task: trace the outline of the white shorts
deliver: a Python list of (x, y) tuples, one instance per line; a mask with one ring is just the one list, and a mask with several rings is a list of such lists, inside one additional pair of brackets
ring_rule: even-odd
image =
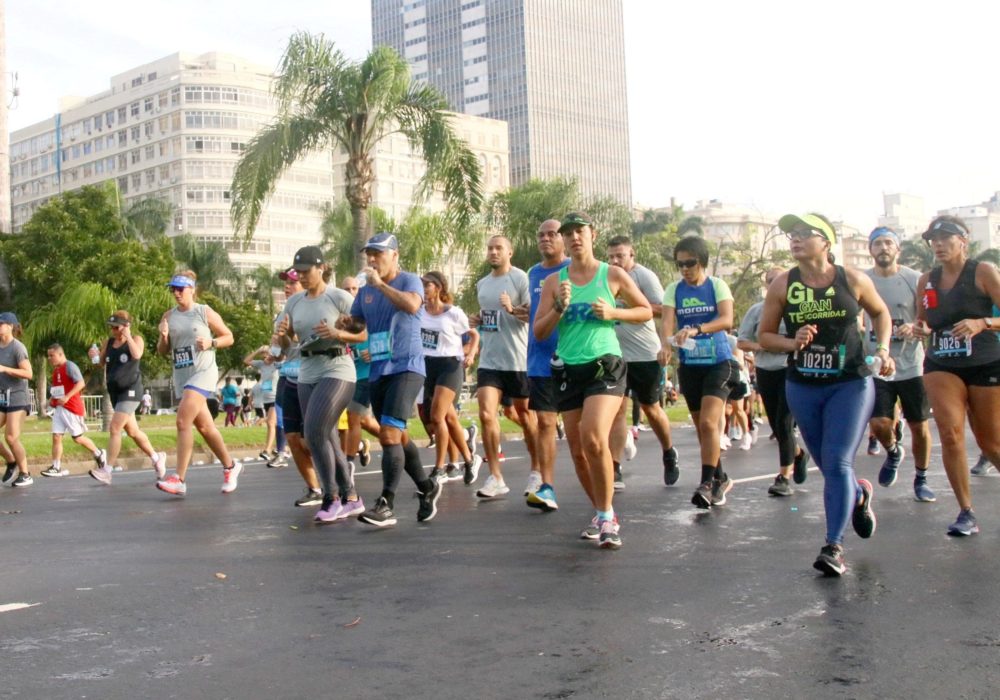
[(85, 424), (84, 417), (71, 412), (63, 406), (57, 406), (52, 417), (52, 433), (57, 434), (69, 433), (73, 437), (77, 437), (85, 433), (87, 429)]

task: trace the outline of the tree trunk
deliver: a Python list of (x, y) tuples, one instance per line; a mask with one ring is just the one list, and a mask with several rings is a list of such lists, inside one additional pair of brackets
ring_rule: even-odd
[(40, 367), (42, 371), (36, 374), (35, 398), (36, 408), (39, 415), (44, 415), (44, 410), (47, 405), (48, 383), (48, 377), (45, 372), (46, 366), (46, 356), (37, 357), (35, 362), (33, 363), (35, 367)]
[(351, 209), (353, 224), (354, 253), (358, 264), (357, 271), (367, 266), (367, 259), (361, 248), (370, 236), (368, 209), (364, 207), (352, 205)]

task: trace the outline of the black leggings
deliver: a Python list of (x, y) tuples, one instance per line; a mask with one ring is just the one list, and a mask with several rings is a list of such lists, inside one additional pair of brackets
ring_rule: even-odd
[(769, 424), (777, 439), (779, 450), (779, 458), (780, 466), (787, 466), (792, 464), (797, 451), (797, 447), (793, 430), (793, 417), (788, 407), (785, 392), (785, 384), (786, 370), (764, 370), (757, 367), (757, 376), (758, 392), (762, 399)]
[[(303, 420), (304, 435), (326, 496), (346, 498), (354, 494), (354, 488), (344, 452), (341, 447), (337, 429), (338, 419), (353, 396), (355, 382), (329, 378), (324, 378), (314, 384), (298, 383), (298, 398)], [(333, 487), (334, 470), (339, 490)]]

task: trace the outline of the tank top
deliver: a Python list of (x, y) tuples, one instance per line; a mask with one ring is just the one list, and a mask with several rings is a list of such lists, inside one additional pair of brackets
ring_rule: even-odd
[(176, 307), (171, 311), (168, 320), (171, 354), (170, 358), (173, 368), (173, 380), (176, 399), (181, 399), (184, 387), (188, 386), (210, 392), (214, 392), (218, 381), (218, 368), (216, 362), (214, 349), (198, 350), (195, 343), (198, 337), (209, 339), (212, 337), (207, 318), (208, 307), (202, 304), (195, 304), (187, 311), (182, 311)]
[(783, 318), (789, 338), (793, 338), (800, 327), (811, 324), (817, 326), (818, 332), (811, 344), (790, 356), (787, 378), (800, 383), (828, 383), (852, 380), (859, 377), (859, 369), (864, 366), (864, 355), (858, 321), (860, 306), (848, 282), (843, 266), (836, 266), (833, 284), (824, 288), (809, 287), (802, 282), (801, 271), (797, 266), (789, 271)]
[(116, 349), (113, 344), (113, 340), (109, 340), (105, 352), (106, 380), (109, 393), (128, 399), (140, 400), (143, 390), (139, 361), (131, 356), (127, 341)]
[[(674, 301), (678, 328), (699, 326), (708, 323), (719, 316), (715, 287), (715, 282), (712, 277), (708, 277), (701, 285), (694, 286), (681, 279), (675, 288)], [(727, 362), (733, 357), (732, 350), (725, 330), (694, 335), (695, 349), (681, 349), (679, 353), (679, 363), (686, 365), (709, 366)]]
[[(63, 397), (71, 391), (77, 382), (70, 377), (70, 366), (74, 368), (74, 373), (80, 376), (80, 370), (74, 363), (67, 361), (53, 369), (50, 392), (53, 398)], [(63, 404), (68, 411), (79, 416), (85, 416), (85, 409), (81, 394), (77, 393)]]
[[(603, 298), (609, 306), (615, 307), (615, 299), (608, 282), (608, 263), (601, 262), (596, 273), (587, 284), (580, 286), (573, 284), (569, 304), (561, 316), (557, 327), (559, 335), (556, 354), (567, 365), (585, 364), (606, 355), (622, 356), (613, 320), (602, 320), (595, 317), (590, 305)], [(559, 271), (559, 282), (569, 280), (568, 266)]]
[(1000, 340), (995, 332), (982, 332), (969, 339), (958, 339), (952, 335), (951, 330), (955, 323), (968, 318), (983, 318), (993, 315), (993, 303), (989, 296), (975, 288), (975, 278), (978, 261), (968, 259), (950, 291), (940, 289), (942, 267), (934, 267), (930, 273), (922, 297), (927, 322), (932, 331), (928, 344), (926, 357), (937, 364), (949, 367), (968, 367), (986, 365), (1000, 360)]

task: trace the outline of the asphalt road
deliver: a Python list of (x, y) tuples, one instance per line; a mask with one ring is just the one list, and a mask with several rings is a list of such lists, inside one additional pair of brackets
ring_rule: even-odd
[[(312, 510), (291, 507), (303, 488), (294, 469), (270, 470), (252, 463), (232, 496), (222, 496), (219, 466), (192, 469), (187, 498), (177, 500), (155, 490), (150, 471), (117, 473), (112, 488), (85, 477), (41, 480), (29, 489), (0, 491), (0, 669), (0, 698), (790, 698), (988, 698), (1000, 693), (1000, 597), (994, 592), (1000, 543), (1000, 477), (974, 478), (974, 496), (982, 533), (967, 539), (948, 538), (944, 531), (958, 511), (934, 451), (930, 483), (940, 497), (936, 504), (916, 503), (909, 487), (913, 464), (908, 456), (896, 486), (876, 489), (877, 532), (870, 541), (847, 537), (848, 573), (841, 579), (822, 578), (810, 567), (823, 540), (822, 480), (815, 470), (791, 499), (769, 498), (776, 448), (764, 439), (749, 453), (727, 453), (727, 470), (739, 480), (725, 507), (700, 512), (688, 502), (698, 479), (693, 430), (675, 429), (683, 473), (676, 488), (663, 487), (655, 438), (643, 432), (638, 457), (627, 465), (627, 490), (616, 498), (625, 547), (606, 552), (577, 536), (592, 515), (561, 445), (557, 473), (560, 511), (548, 515), (526, 508), (520, 495), (528, 465), (521, 443), (507, 443), (508, 498), (478, 503), (473, 489), (449, 483), (434, 522), (419, 525), (407, 478), (397, 500), (398, 527), (378, 532), (354, 521), (320, 528), (311, 523)], [(358, 476), (359, 489), (366, 500), (377, 496), (381, 480), (375, 472)], [(858, 471), (873, 480), (882, 459), (860, 454)]]

